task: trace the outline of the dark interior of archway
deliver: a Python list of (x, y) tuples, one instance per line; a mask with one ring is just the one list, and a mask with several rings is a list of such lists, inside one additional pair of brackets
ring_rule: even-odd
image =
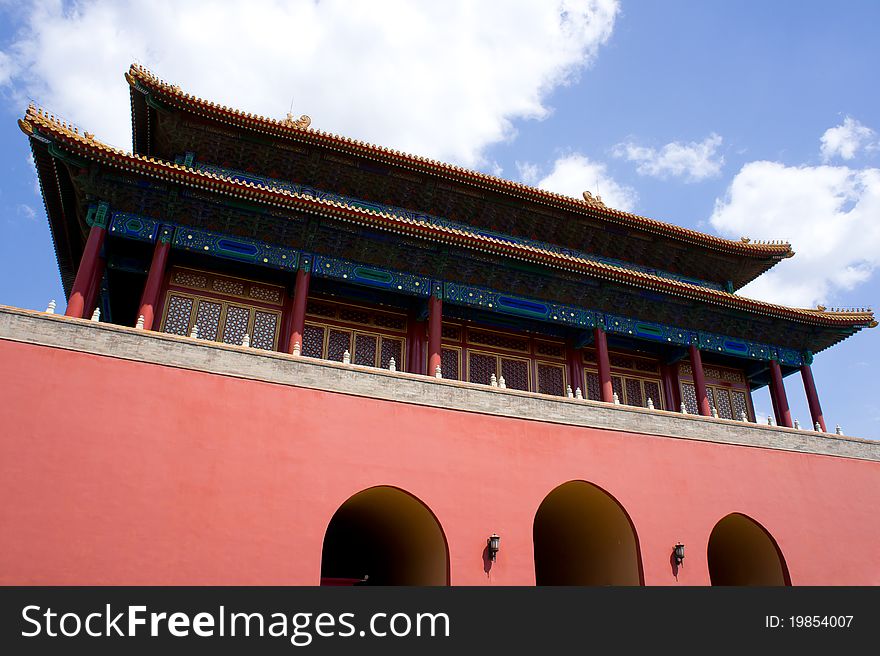
[(375, 487), (357, 494), (344, 503), (332, 518), (324, 540), (321, 575), (323, 579), (367, 579), (367, 585), (447, 585), (448, 559), (445, 538), (436, 520), (427, 508), (415, 498), (395, 488), (387, 487)]
[(773, 540), (761, 526), (746, 516), (739, 514), (731, 514), (719, 521), (710, 535), (708, 550), (708, 562), (711, 584), (721, 586), (779, 586), (787, 584), (785, 571), (781, 556)]
[(536, 514), (534, 527), (535, 567), (537, 585), (572, 585), (591, 586), (614, 585), (641, 585), (637, 541), (631, 523), (620, 505), (606, 493), (594, 485), (579, 481), (572, 481), (556, 488), (543, 501)]

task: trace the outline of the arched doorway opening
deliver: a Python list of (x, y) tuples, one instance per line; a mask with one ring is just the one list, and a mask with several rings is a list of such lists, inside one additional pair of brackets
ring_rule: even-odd
[(561, 485), (550, 492), (541, 504), (535, 516), (534, 535), (536, 585), (570, 585), (591, 586), (614, 585), (640, 585), (642, 581), (640, 557), (637, 537), (629, 517), (619, 503), (609, 494), (595, 485), (582, 481), (571, 481)]
[(386, 486), (378, 486), (361, 491), (348, 499), (336, 512), (329, 523), (323, 544), (321, 574), (321, 585), (396, 585), (427, 586), (448, 584), (448, 551), (444, 533), (433, 513), (417, 498), (397, 488)]
[(747, 516), (739, 513), (733, 513), (720, 520), (715, 526), (710, 536), (708, 546), (708, 562), (711, 584), (718, 586), (777, 586), (790, 585), (790, 579), (784, 559), (775, 541), (765, 528)]

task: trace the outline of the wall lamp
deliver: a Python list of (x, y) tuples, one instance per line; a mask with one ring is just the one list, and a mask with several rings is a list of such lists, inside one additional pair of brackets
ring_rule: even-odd
[(673, 555), (676, 566), (681, 566), (683, 561), (685, 557), (685, 546), (681, 543), (677, 543), (674, 548)]
[(500, 548), (500, 536), (494, 533), (489, 537), (487, 539), (487, 547), (488, 553), (490, 560), (494, 562), (496, 559), (497, 553)]

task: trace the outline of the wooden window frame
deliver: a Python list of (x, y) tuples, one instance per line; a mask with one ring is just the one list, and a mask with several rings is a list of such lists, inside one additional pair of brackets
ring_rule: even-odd
[(163, 311), (160, 323), (160, 332), (165, 332), (168, 311), (170, 307), (170, 300), (172, 296), (191, 299), (193, 303), (190, 313), (185, 336), (190, 336), (198, 314), (198, 309), (202, 301), (221, 305), (220, 315), (218, 319), (217, 334), (215, 340), (204, 340), (225, 344), (223, 337), (228, 307), (234, 306), (246, 309), (249, 314), (248, 319), (247, 334), (252, 337), (256, 311), (273, 315), (275, 319), (275, 327), (272, 350), (277, 352), (282, 316), (282, 311), (260, 305), (252, 305), (245, 303), (238, 299), (233, 301), (213, 296), (205, 296), (189, 292), (178, 291), (177, 289), (168, 289), (164, 295)]

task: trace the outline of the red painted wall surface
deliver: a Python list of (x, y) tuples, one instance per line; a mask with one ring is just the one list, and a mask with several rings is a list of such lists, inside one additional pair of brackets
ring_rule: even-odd
[[(880, 463), (627, 434), (458, 412), (287, 387), (9, 342), (0, 340), (0, 584), (318, 584), (324, 530), (339, 505), (356, 492), (375, 485), (397, 486), (420, 498), (438, 517), (449, 544), (452, 584), (534, 584), (532, 529), (535, 511), (549, 491), (568, 480), (583, 479), (608, 490), (628, 512), (637, 531), (646, 584), (708, 584), (706, 546), (714, 523), (733, 511), (747, 514), (765, 527), (779, 543), (794, 585), (880, 584), (880, 527), (874, 506), (880, 489)], [(497, 561), (487, 576), (481, 559), (488, 534), (503, 536)], [(677, 540), (687, 545), (686, 561), (675, 580), (669, 555)]]

